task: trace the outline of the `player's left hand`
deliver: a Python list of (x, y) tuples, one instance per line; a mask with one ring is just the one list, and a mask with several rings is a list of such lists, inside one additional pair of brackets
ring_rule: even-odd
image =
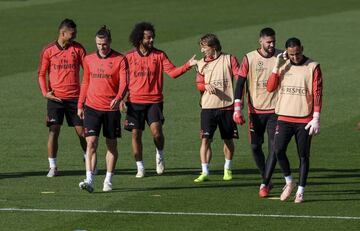
[(313, 117), (313, 118), (305, 127), (306, 130), (309, 130), (309, 135), (316, 135), (320, 133), (320, 113), (318, 112), (314, 112)]
[(116, 99), (113, 99), (110, 104), (110, 108), (113, 109), (115, 109), (119, 107), (120, 100)]

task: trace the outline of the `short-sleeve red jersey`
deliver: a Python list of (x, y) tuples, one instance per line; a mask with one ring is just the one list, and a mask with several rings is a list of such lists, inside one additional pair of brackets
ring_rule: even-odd
[(81, 90), (78, 104), (78, 108), (82, 109), (84, 104), (97, 110), (104, 111), (114, 111), (120, 109), (111, 109), (110, 104), (113, 99), (122, 99), (126, 91), (128, 75), (128, 65), (125, 57), (121, 54), (113, 50), (111, 50), (109, 54), (104, 58), (100, 56), (98, 52), (94, 52), (86, 56), (84, 60), (84, 68), (83, 81), (81, 85)]
[[(61, 47), (57, 41), (48, 44), (41, 53), (39, 66), (38, 69), (38, 82), (43, 96), (45, 96), (48, 91), (53, 91), (55, 96), (61, 99), (74, 99), (79, 97), (80, 87), (80, 82), (79, 75), (80, 67), (86, 54), (85, 50), (81, 44), (76, 42), (71, 43), (65, 47)], [(48, 82), (46, 77), (48, 73)]]
[(175, 78), (181, 75), (187, 71), (191, 68), (188, 62), (180, 67), (175, 67), (164, 52), (160, 50), (153, 48), (145, 57), (138, 49), (134, 48), (125, 55), (127, 59), (129, 64), (129, 70), (128, 101), (134, 103), (139, 103), (143, 104), (152, 103), (159, 103), (163, 101), (163, 71), (171, 77)]

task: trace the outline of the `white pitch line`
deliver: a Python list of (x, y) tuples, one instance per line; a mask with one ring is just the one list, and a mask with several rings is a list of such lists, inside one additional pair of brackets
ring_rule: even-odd
[(73, 213), (99, 213), (122, 214), (131, 214), (154, 215), (169, 215), (200, 216), (209, 216), (244, 217), (259, 217), (282, 218), (293, 218), (316, 219), (329, 219), (352, 220), (360, 220), (360, 217), (338, 216), (329, 216), (321, 215), (323, 216), (300, 215), (293, 215), (259, 214), (248, 214), (226, 213), (215, 213), (193, 212), (164, 212), (158, 211), (160, 212), (150, 211), (129, 211), (115, 210), (111, 211), (103, 210), (75, 210), (71, 209), (67, 210), (63, 209), (37, 209), (15, 208), (0, 208), (0, 211), (7, 212), (13, 212), (17, 211), (24, 212), (50, 212)]

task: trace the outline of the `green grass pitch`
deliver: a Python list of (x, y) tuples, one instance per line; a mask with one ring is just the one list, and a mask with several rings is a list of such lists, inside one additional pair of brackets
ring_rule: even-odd
[[(360, 131), (355, 129), (360, 117), (359, 72), (360, 1), (355, 0), (306, 0), (302, 1), (264, 0), (210, 0), (206, 1), (192, 0), (177, 1), (171, 0), (72, 1), (68, 0), (0, 0), (0, 205), (0, 230), (158, 230), (360, 230)], [(247, 138), (247, 126), (239, 127), (241, 137), (236, 143), (236, 152), (233, 163), (234, 179), (229, 182), (222, 181), (223, 158), (221, 140), (217, 134), (213, 145), (214, 156), (210, 167), (211, 181), (201, 184), (194, 184), (193, 180), (199, 173), (199, 94), (196, 90), (193, 69), (176, 81), (166, 76), (164, 91), (165, 98), (164, 109), (166, 120), (164, 131), (166, 139), (166, 175), (156, 177), (154, 146), (147, 128), (143, 136), (145, 164), (149, 176), (143, 179), (135, 179), (135, 165), (131, 152), (131, 134), (123, 130), (123, 136), (119, 141), (120, 156), (113, 181), (114, 189), (112, 193), (102, 193), (101, 188), (104, 175), (104, 139), (101, 140), (98, 154), (100, 173), (95, 180), (95, 193), (89, 194), (80, 190), (77, 185), (85, 176), (81, 150), (73, 129), (64, 126), (60, 135), (58, 162), (62, 177), (50, 179), (45, 177), (48, 165), (46, 154), (47, 129), (44, 124), (46, 105), (37, 84), (37, 67), (40, 52), (43, 46), (56, 38), (58, 24), (65, 16), (74, 19), (78, 26), (78, 39), (89, 52), (95, 49), (94, 34), (101, 25), (106, 24), (112, 29), (113, 49), (123, 52), (129, 49), (128, 36), (133, 25), (140, 21), (151, 21), (155, 25), (157, 34), (155, 45), (166, 52), (175, 65), (184, 64), (194, 53), (201, 57), (197, 43), (201, 35), (210, 32), (219, 35), (224, 51), (236, 55), (240, 61), (243, 55), (258, 47), (258, 31), (266, 26), (273, 27), (277, 33), (277, 47), (282, 49), (287, 38), (295, 36), (300, 38), (304, 46), (304, 54), (320, 62), (324, 77), (324, 98), (321, 119), (321, 134), (313, 139), (310, 172), (305, 196), (306, 202), (299, 205), (289, 202), (258, 198), (259, 175), (251, 155)], [(275, 187), (271, 192), (271, 197), (279, 197), (284, 181), (278, 169), (273, 180)], [(288, 150), (295, 178), (297, 174), (298, 160), (293, 141)], [(19, 210), (4, 210), (12, 207)]]

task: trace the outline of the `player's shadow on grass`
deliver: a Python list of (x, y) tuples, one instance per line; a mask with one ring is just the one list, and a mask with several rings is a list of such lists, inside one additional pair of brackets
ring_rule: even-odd
[[(174, 186), (152, 187), (141, 187), (137, 188), (133, 187), (121, 188), (113, 188), (112, 193), (131, 192), (145, 192), (158, 191), (179, 190), (183, 190), (190, 189), (188, 190), (199, 189), (221, 188), (236, 188), (253, 187), (258, 185), (258, 184), (247, 182), (232, 183), (223, 181), (219, 179), (220, 180), (213, 180), (199, 184), (193, 183), (193, 185), (181, 186)], [(102, 192), (95, 192), (98, 193), (104, 193)]]
[[(162, 175), (171, 176), (180, 176), (185, 175), (183, 176), (190, 175), (199, 175), (201, 171), (201, 169), (199, 168), (166, 168), (166, 170), (164, 174)], [(259, 175), (259, 171), (256, 169), (233, 169), (232, 171), (233, 175), (237, 174), (238, 175), (251, 175), (256, 174), (254, 175)], [(211, 169), (210, 172), (211, 175), (220, 175), (224, 174), (224, 171), (221, 169)], [(154, 174), (156, 175), (155, 171), (154, 169)]]
[(311, 195), (312, 199), (306, 199), (306, 203), (316, 202), (329, 201), (333, 202), (334, 201), (359, 201), (360, 199), (360, 190), (353, 190), (346, 189), (342, 190), (310, 190), (306, 192), (307, 195)]
[[(31, 171), (33, 172), (27, 171), (29, 172), (14, 172), (0, 173), (0, 179), (11, 178), (15, 178), (32, 177), (41, 176), (39, 177), (44, 177), (46, 176), (48, 172), (46, 171)], [(83, 170), (67, 170), (59, 171), (59, 177), (64, 176), (84, 176), (85, 174), (85, 169)], [(115, 172), (116, 174), (127, 175), (134, 175), (136, 170), (132, 169), (124, 169), (122, 170), (116, 170)], [(105, 169), (99, 169), (97, 175), (105, 175), (106, 171)]]
[[(353, 178), (360, 179), (360, 169), (334, 169), (318, 168), (310, 169), (309, 179), (332, 179)], [(195, 176), (199, 175), (201, 170), (198, 168), (167, 168), (163, 176), (186, 176), (191, 175)], [(0, 179), (11, 178), (17, 178), (39, 176), (46, 176), (48, 171), (28, 171), (26, 172), (14, 172), (0, 173)], [(258, 177), (259, 173), (257, 169), (235, 169), (232, 171), (234, 176), (239, 175), (254, 175), (254, 177)], [(85, 169), (81, 170), (60, 170), (60, 176), (80, 176), (85, 175)], [(133, 169), (116, 169), (115, 172), (116, 175), (136, 175), (136, 168)], [(313, 182), (309, 181), (309, 184), (335, 184), (350, 183), (348, 182), (323, 182)], [(223, 175), (223, 169), (215, 169), (211, 171), (211, 175), (218, 176)], [(155, 169), (148, 169), (147, 172), (147, 177), (157, 176)], [(106, 172), (105, 168), (98, 171), (98, 175), (104, 175)], [(278, 168), (274, 171), (274, 175), (279, 175), (280, 172)], [(292, 169), (293, 175), (297, 174), (298, 170), (296, 169)]]
[(311, 190), (307, 192), (308, 194), (319, 195), (345, 195), (343, 194), (352, 195), (350, 194), (360, 195), (360, 189), (358, 190), (347, 189), (343, 190)]
[[(360, 169), (335, 169), (317, 168), (311, 168), (309, 174), (309, 178), (352, 178), (356, 178), (360, 179)], [(321, 175), (318, 174), (320, 173)]]

